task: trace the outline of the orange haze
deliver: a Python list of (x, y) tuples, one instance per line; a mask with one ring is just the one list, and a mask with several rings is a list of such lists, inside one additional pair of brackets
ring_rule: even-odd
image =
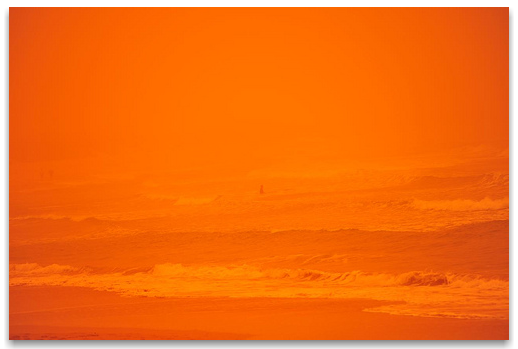
[(343, 161), (450, 149), (454, 147), (488, 145), (503, 149), (508, 148), (508, 9), (115, 9), (30, 9), (12, 8), (10, 16), (10, 162), (64, 160), (103, 156), (131, 167), (157, 166), (164, 169), (209, 162), (237, 168), (251, 166), (261, 160), (329, 156)]
[[(502, 339), (508, 337), (509, 101), (509, 9), (502, 8), (10, 8), (9, 47), (10, 308), (11, 338), (20, 338), (20, 333), (65, 338), (64, 333), (103, 333), (104, 338), (122, 338), (140, 329), (144, 338), (360, 338)], [(144, 299), (129, 323), (122, 312), (103, 310), (100, 303), (125, 308), (124, 296)], [(77, 313), (55, 314), (85, 303), (91, 304), (90, 323)], [(373, 333), (352, 327), (354, 317), (365, 327), (391, 328)], [(165, 311), (182, 307), (184, 323)], [(273, 326), (271, 320), (278, 317), (292, 326)], [(126, 328), (115, 336), (107, 328)], [(321, 317), (324, 322), (317, 326), (310, 321)], [(41, 304), (26, 301), (40, 296)]]

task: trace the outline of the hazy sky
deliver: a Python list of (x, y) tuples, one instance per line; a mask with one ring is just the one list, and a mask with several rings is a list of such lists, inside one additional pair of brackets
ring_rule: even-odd
[(10, 9), (10, 163), (78, 159), (100, 155), (145, 167), (161, 163), (165, 168), (210, 162), (235, 166), (293, 158), (331, 158), (343, 160), (451, 149), (464, 146), (488, 146), (504, 150), (508, 148), (508, 9), (69, 9)]

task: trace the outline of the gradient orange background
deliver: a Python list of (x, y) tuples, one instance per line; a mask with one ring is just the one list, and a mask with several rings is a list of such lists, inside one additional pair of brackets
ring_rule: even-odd
[(508, 8), (482, 9), (361, 9), (74, 9), (27, 9), (11, 8), (10, 18), (10, 162), (80, 159), (102, 155), (119, 165), (167, 167), (211, 162), (233, 166), (245, 166), (274, 158), (328, 156), (343, 159), (413, 154), (482, 144), (504, 149), (508, 148)]

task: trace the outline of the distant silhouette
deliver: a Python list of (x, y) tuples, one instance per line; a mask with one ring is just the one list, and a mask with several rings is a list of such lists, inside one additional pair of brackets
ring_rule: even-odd
[(261, 185), (260, 188), (260, 194), (264, 194), (263, 185)]

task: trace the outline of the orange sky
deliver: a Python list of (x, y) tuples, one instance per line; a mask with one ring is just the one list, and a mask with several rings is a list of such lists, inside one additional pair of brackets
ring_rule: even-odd
[(10, 8), (10, 163), (81, 159), (101, 155), (136, 167), (158, 166), (164, 169), (210, 163), (238, 166), (288, 158), (331, 157), (342, 161), (451, 149), (464, 146), (487, 146), (502, 150), (508, 149), (508, 55), (509, 9), (223, 9), (34, 9)]

